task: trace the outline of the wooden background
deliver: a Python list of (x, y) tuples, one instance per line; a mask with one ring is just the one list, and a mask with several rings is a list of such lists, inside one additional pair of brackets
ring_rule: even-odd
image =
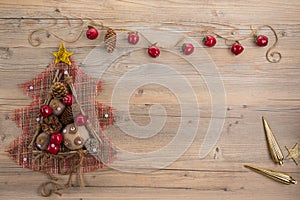
[[(244, 53), (237, 57), (232, 56), (223, 40), (219, 39), (216, 47), (207, 51), (218, 68), (223, 80), (226, 91), (227, 112), (221, 137), (216, 146), (205, 159), (200, 160), (198, 156), (199, 148), (202, 143), (210, 118), (210, 102), (206, 98), (207, 90), (201, 97), (203, 85), (194, 85), (203, 101), (200, 102), (203, 123), (200, 127), (197, 135), (189, 149), (178, 160), (167, 167), (150, 173), (126, 173), (106, 167), (100, 171), (84, 174), (87, 187), (81, 189), (77, 187), (64, 191), (62, 197), (52, 196), (53, 199), (215, 199), (298, 199), (300, 195), (300, 185), (282, 185), (243, 168), (244, 163), (286, 172), (292, 175), (295, 179), (300, 180), (300, 169), (291, 160), (287, 160), (283, 167), (277, 166), (269, 158), (261, 121), (262, 114), (267, 118), (281, 145), (285, 156), (287, 153), (283, 146), (292, 147), (296, 142), (300, 143), (300, 89), (299, 85), (300, 75), (299, 43), (300, 39), (300, 5), (298, 0), (283, 1), (279, 0), (252, 1), (233, 0), (219, 1), (205, 0), (201, 1), (169, 0), (140, 1), (128, 0), (73, 0), (69, 1), (59, 0), (38, 1), (30, 0), (0, 0), (0, 147), (0, 198), (5, 199), (40, 199), (37, 189), (41, 183), (47, 181), (47, 177), (41, 173), (21, 168), (8, 158), (4, 150), (21, 132), (10, 119), (10, 114), (14, 109), (24, 107), (31, 102), (15, 85), (30, 80), (45, 69), (53, 58), (50, 52), (55, 51), (61, 42), (52, 36), (47, 37), (44, 32), (41, 36), (43, 43), (38, 47), (31, 46), (28, 41), (28, 36), (31, 31), (46, 27), (66, 39), (70, 39), (78, 33), (79, 29), (74, 28), (79, 18), (91, 18), (102, 22), (107, 26), (137, 30), (151, 30), (155, 31), (166, 30), (184, 33), (195, 32), (192, 36), (199, 41), (202, 36), (200, 32), (209, 29), (225, 35), (233, 28), (237, 29), (233, 36), (243, 36), (250, 33), (249, 25), (271, 24), (278, 33), (279, 44), (276, 50), (282, 54), (281, 63), (271, 64), (265, 58), (266, 48), (256, 48), (249, 39), (243, 42), (246, 49)], [(141, 140), (122, 134), (116, 125), (109, 128), (107, 133), (115, 144), (130, 151), (139, 152), (152, 151), (162, 147), (172, 140), (178, 121), (178, 105), (173, 94), (165, 88), (149, 85), (134, 93), (130, 101), (132, 118), (140, 125), (146, 125), (149, 121), (147, 105), (160, 104), (165, 105), (167, 112), (167, 124), (161, 132), (152, 138)], [(94, 47), (100, 45), (100, 41), (88, 41), (84, 37), (72, 44), (66, 43), (68, 50), (75, 52), (73, 58), (79, 65)], [(104, 78), (104, 94), (98, 98), (103, 102), (109, 104), (113, 86), (109, 80)], [(140, 57), (123, 59), (119, 66), (132, 65), (137, 61), (142, 64), (147, 57), (140, 53)], [(268, 28), (260, 32), (270, 37), (270, 44), (274, 41), (274, 37)], [(72, 19), (70, 28), (65, 16)], [(187, 79), (193, 78), (193, 74), (186, 73)], [(61, 178), (63, 183), (67, 180), (66, 176)], [(172, 62), (161, 58), (161, 62)], [(118, 112), (120, 118), (122, 113)]]

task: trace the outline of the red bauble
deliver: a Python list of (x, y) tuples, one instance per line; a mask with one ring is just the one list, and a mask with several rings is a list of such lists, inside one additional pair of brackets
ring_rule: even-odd
[(59, 149), (59, 145), (51, 143), (49, 143), (47, 148), (46, 151), (51, 154), (57, 154), (60, 148)]
[(264, 35), (258, 35), (260, 36), (255, 36), (255, 42), (257, 46), (262, 47), (267, 46), (268, 42), (268, 37)]
[(75, 125), (78, 126), (85, 126), (87, 122), (87, 120), (86, 116), (85, 116), (81, 114), (80, 114), (76, 116), (75, 121)]
[(46, 117), (52, 114), (52, 108), (50, 106), (46, 105), (42, 105), (40, 109), (40, 112), (41, 116)]
[(216, 42), (216, 38), (210, 35), (206, 35), (208, 36), (204, 37), (202, 41), (203, 41), (203, 44), (209, 47), (211, 47), (215, 46)]
[(88, 30), (86, 32), (86, 37), (91, 40), (93, 40), (97, 38), (98, 37), (98, 33), (97, 29), (91, 26), (88, 26)]
[(238, 55), (242, 53), (244, 49), (242, 45), (239, 43), (237, 42), (233, 44), (231, 48), (231, 52), (236, 55)]
[(50, 144), (53, 144), (58, 145), (62, 143), (63, 137), (61, 133), (57, 132), (56, 133), (52, 133), (50, 139)]
[(182, 50), (185, 55), (189, 55), (193, 53), (194, 51), (194, 46), (190, 43), (184, 43), (182, 46)]
[(133, 44), (133, 45), (137, 44), (139, 40), (139, 36), (137, 32), (132, 32), (128, 34), (128, 43)]
[(73, 95), (71, 94), (66, 94), (63, 98), (62, 100), (63, 104), (70, 106), (71, 105), (75, 102), (75, 99)]
[(155, 58), (159, 56), (160, 55), (160, 51), (158, 47), (154, 45), (152, 45), (152, 46), (148, 48), (148, 53), (151, 57)]

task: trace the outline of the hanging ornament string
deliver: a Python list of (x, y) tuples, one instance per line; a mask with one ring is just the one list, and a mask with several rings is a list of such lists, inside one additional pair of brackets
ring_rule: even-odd
[[(217, 35), (216, 36), (225, 40), (225, 44), (229, 46), (231, 46), (233, 43), (256, 37), (259, 30), (260, 30), (263, 28), (268, 28), (273, 32), (275, 39), (274, 43), (268, 49), (265, 56), (266, 56), (266, 59), (271, 63), (279, 63), (282, 57), (280, 52), (276, 51), (271, 51), (277, 46), (278, 42), (278, 36), (276, 32), (272, 26), (268, 25), (263, 25), (259, 26), (256, 28), (255, 29), (253, 25), (250, 25), (251, 34), (250, 32), (248, 35), (238, 38), (231, 38), (225, 37), (213, 31), (210, 32), (215, 35)], [(272, 58), (274, 59), (271, 59)]]
[[(42, 44), (42, 40), (37, 34), (41, 32), (45, 32), (49, 35), (53, 36), (57, 39), (67, 43), (74, 43), (81, 39), (82, 36), (87, 27), (89, 28), (86, 34), (88, 39), (93, 40), (97, 38), (98, 34), (97, 28), (100, 30), (106, 30), (105, 36), (103, 40), (104, 46), (108, 52), (108, 53), (112, 53), (116, 47), (117, 36), (116, 31), (132, 33), (137, 32), (132, 30), (124, 28), (118, 28), (114, 29), (110, 27), (106, 26), (101, 22), (96, 22), (95, 20), (88, 18), (72, 18), (80, 21), (79, 25), (71, 28), (81, 28), (79, 32), (75, 37), (71, 39), (67, 39), (62, 37), (57, 33), (52, 31), (47, 28), (41, 28), (33, 31), (28, 35), (28, 40), (31, 45), (36, 47)], [(250, 27), (251, 32), (247, 35), (237, 38), (227, 37), (220, 34), (212, 30), (200, 31), (203, 32), (210, 33), (224, 40), (227, 46), (231, 46), (231, 52), (236, 55), (238, 55), (244, 51), (244, 47), (240, 43), (240, 42), (251, 38), (255, 38), (257, 40), (256, 45), (263, 47), (268, 44), (268, 37), (261, 35), (257, 36), (258, 31), (264, 28), (269, 28), (274, 35), (275, 39), (274, 43), (270, 46), (266, 52), (265, 56), (267, 61), (271, 63), (279, 63), (282, 57), (278, 51), (274, 51), (278, 43), (278, 36), (276, 32), (272, 26), (268, 25), (262, 25), (255, 28), (252, 24)], [(212, 36), (208, 35), (203, 41), (205, 46), (212, 47), (216, 44), (216, 39)], [(143, 34), (139, 33), (149, 44), (155, 46)], [(192, 31), (186, 34), (198, 34), (199, 31)], [(70, 27), (71, 27), (70, 18), (65, 17)], [(264, 37), (263, 40), (260, 38), (260, 42), (258, 37)], [(257, 44), (262, 41), (266, 43)], [(182, 41), (178, 41), (177, 44), (181, 42)], [(58, 23), (56, 22), (54, 26)], [(86, 20), (86, 22), (83, 21)], [(153, 50), (156, 51), (156, 49)]]

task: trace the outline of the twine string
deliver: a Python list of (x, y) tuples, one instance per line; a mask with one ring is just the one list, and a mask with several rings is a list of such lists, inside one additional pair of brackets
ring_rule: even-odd
[[(60, 155), (50, 155), (44, 152), (39, 152), (39, 154), (34, 158), (33, 163), (35, 165), (37, 164), (36, 160), (54, 160), (61, 163), (65, 160), (67, 159), (71, 159), (72, 161), (70, 168), (66, 173), (63, 173), (63, 175), (69, 175), (67, 183), (65, 185), (58, 183), (58, 179), (48, 172), (44, 171), (48, 176), (49, 176), (50, 180), (41, 184), (39, 188), (40, 194), (44, 197), (48, 197), (52, 195), (53, 193), (59, 195), (59, 196), (63, 195), (58, 191), (62, 190), (67, 189), (72, 186), (72, 177), (74, 173), (77, 173), (80, 187), (85, 187), (82, 172), (82, 168), (84, 165), (85, 159), (85, 155), (86, 151), (80, 150), (72, 152), (72, 154), (64, 156)], [(38, 166), (41, 167), (47, 164), (46, 162), (43, 162)], [(59, 167), (62, 168), (62, 164), (60, 164)], [(78, 161), (79, 158), (79, 163)]]

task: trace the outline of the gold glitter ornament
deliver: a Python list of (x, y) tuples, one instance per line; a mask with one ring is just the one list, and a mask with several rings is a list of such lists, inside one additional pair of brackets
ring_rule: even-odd
[(297, 184), (297, 181), (294, 179), (289, 175), (285, 173), (262, 168), (250, 166), (249, 165), (245, 165), (243, 166), (253, 171), (265, 176), (274, 180), (281, 183), (289, 185), (292, 184)]
[(296, 143), (293, 148), (290, 149), (285, 146), (285, 147), (289, 153), (287, 157), (285, 158), (288, 159), (293, 159), (293, 160), (296, 164), (297, 166), (298, 164), (298, 158), (300, 154), (299, 153), (299, 147), (298, 143)]
[(270, 154), (272, 159), (275, 163), (280, 163), (278, 164), (283, 165), (283, 161), (284, 157), (281, 149), (271, 129), (269, 125), (265, 119), (266, 118), (262, 117), (263, 124), (266, 136), (267, 141)]
[(51, 53), (55, 56), (56, 60), (55, 58), (55, 64), (57, 64), (61, 62), (65, 63), (69, 65), (71, 65), (71, 62), (69, 58), (72, 54), (73, 56), (73, 52), (67, 52), (67, 51), (63, 43), (62, 43), (59, 48), (58, 52), (55, 52)]

